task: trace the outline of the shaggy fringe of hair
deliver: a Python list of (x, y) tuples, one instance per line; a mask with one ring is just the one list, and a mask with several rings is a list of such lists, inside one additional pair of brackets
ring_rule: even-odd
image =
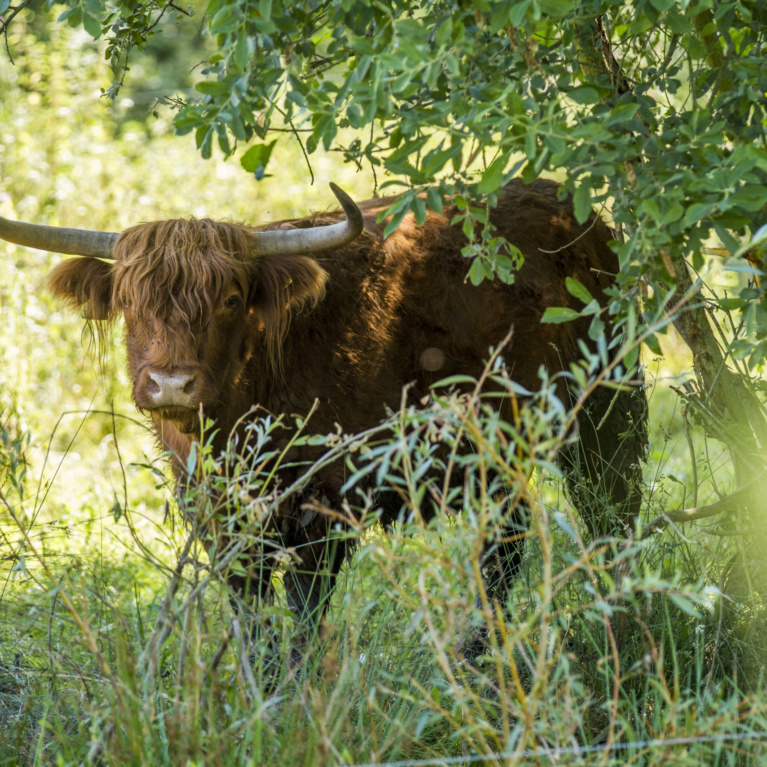
[(325, 294), (325, 282), (328, 274), (314, 261), (305, 257), (287, 254), (276, 257), (267, 257), (259, 262), (256, 289), (256, 301), (264, 323), (264, 337), (268, 362), (274, 375), (284, 381), (283, 354), (283, 345), (295, 314), (312, 309)]
[(144, 224), (127, 229), (117, 241), (114, 253), (117, 263), (114, 273), (113, 302), (114, 307), (131, 306), (144, 318), (165, 322), (172, 313), (181, 319), (188, 330), (211, 315), (225, 291), (235, 284), (247, 299), (254, 262), (249, 257), (252, 247), (252, 238), (248, 229), (232, 224), (214, 222), (208, 219), (192, 220), (163, 221)]
[[(143, 224), (126, 230), (116, 242), (112, 305), (117, 312), (122, 307), (131, 307), (139, 321), (162, 325), (167, 335), (182, 334), (203, 326), (232, 287), (238, 288), (247, 302), (255, 298), (263, 317), (267, 363), (277, 377), (283, 374), (282, 348), (294, 311), (316, 302), (324, 291), (325, 272), (310, 259), (288, 254), (275, 257), (258, 257), (254, 255), (252, 229), (234, 224), (192, 219), (163, 221)], [(170, 317), (181, 322), (181, 327), (172, 327), (169, 322)]]

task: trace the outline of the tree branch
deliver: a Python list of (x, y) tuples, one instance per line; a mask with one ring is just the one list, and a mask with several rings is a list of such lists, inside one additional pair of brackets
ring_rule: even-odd
[(749, 494), (754, 490), (753, 486), (767, 475), (767, 471), (763, 471), (738, 490), (722, 499), (711, 504), (667, 511), (661, 514), (643, 527), (639, 537), (641, 541), (655, 533), (662, 532), (668, 524), (690, 522), (714, 516), (730, 511), (736, 511), (741, 503), (748, 500)]
[(8, 8), (11, 12), (6, 17), (0, 16), (0, 33), (2, 33), (5, 41), (5, 46), (7, 55), (11, 64), (15, 65), (10, 52), (7, 35), (10, 24), (19, 13), (31, 4), (32, 0), (22, 0), (24, 1), (17, 6)]

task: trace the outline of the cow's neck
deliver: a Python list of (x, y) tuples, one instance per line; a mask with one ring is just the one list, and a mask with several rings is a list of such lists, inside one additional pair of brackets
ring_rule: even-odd
[(232, 410), (240, 414), (247, 411), (253, 404), (274, 415), (304, 415), (310, 410), (315, 399), (322, 398), (333, 372), (327, 369), (332, 357), (332, 349), (326, 339), (318, 336), (303, 317), (296, 317), (293, 322), (281, 349), (281, 366), (270, 363), (266, 348), (257, 347), (253, 352), (238, 392), (242, 399)]

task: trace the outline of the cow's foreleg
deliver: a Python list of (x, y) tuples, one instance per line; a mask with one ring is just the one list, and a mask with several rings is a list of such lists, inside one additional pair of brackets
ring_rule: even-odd
[[(494, 607), (496, 603), (505, 611), (507, 595), (520, 572), (524, 551), (525, 539), (529, 528), (530, 518), (530, 511), (525, 501), (520, 501), (507, 514), (497, 534), (493, 539), (485, 542), (482, 558), (482, 571), (484, 595), (477, 595), (476, 608), (480, 610), (488, 603)], [(471, 662), (488, 650), (489, 629), (486, 623), (471, 632), (464, 642), (460, 649), (465, 658)]]
[(303, 552), (298, 552), (303, 562), (285, 574), (284, 581), (288, 603), (301, 628), (296, 641), (291, 650), (291, 663), (300, 665), (308, 643), (316, 636), (323, 616), (328, 607), (336, 582), (338, 573), (347, 555), (349, 542), (341, 538), (329, 537), (322, 541), (308, 545)]

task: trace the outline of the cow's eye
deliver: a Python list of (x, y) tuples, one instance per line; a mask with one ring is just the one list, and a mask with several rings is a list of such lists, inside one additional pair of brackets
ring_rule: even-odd
[(227, 308), (232, 309), (236, 308), (239, 304), (241, 299), (239, 295), (234, 294), (224, 299), (224, 306)]

